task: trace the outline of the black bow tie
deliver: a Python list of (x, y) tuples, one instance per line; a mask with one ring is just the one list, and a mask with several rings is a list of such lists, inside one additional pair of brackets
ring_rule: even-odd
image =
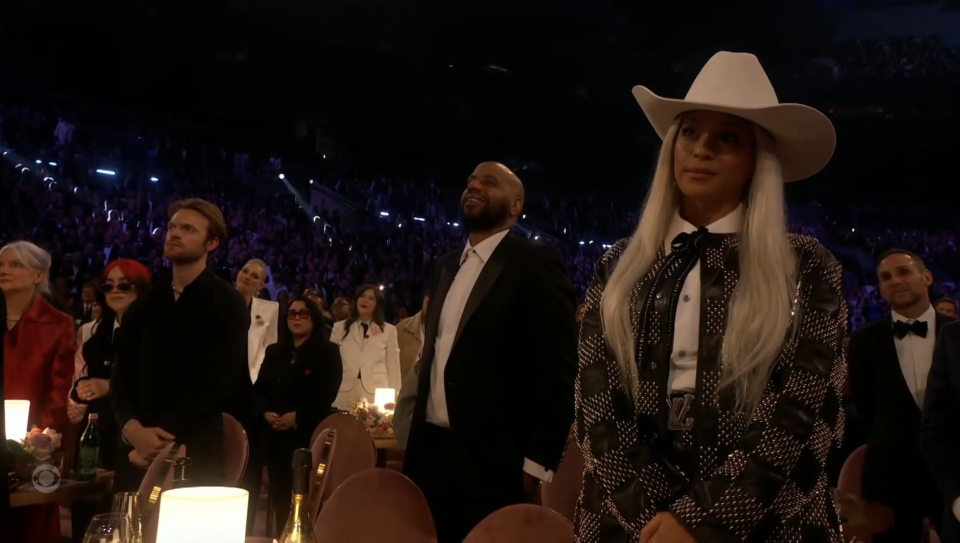
[(902, 339), (911, 333), (922, 338), (926, 338), (928, 331), (928, 324), (924, 321), (915, 321), (911, 323), (908, 323), (904, 321), (894, 321), (894, 332), (898, 339)]
[(710, 231), (705, 227), (701, 227), (696, 231), (691, 233), (689, 232), (683, 232), (677, 235), (672, 241), (671, 246), (674, 251), (684, 251), (696, 247), (701, 239)]

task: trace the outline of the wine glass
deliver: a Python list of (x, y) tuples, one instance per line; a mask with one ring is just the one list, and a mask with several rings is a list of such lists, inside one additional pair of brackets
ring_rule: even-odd
[(130, 533), (127, 527), (127, 521), (124, 515), (113, 513), (95, 515), (87, 528), (85, 535), (83, 539), (83, 543), (132, 543), (130, 537)]

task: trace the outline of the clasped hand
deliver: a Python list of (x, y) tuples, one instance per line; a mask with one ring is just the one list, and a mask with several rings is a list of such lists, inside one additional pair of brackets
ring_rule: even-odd
[(639, 543), (696, 543), (696, 541), (690, 533), (683, 527), (672, 513), (668, 512), (660, 512), (641, 530)]
[(175, 441), (175, 436), (158, 427), (145, 428), (138, 421), (131, 421), (127, 426), (124, 433), (125, 438), (134, 449), (129, 456), (130, 462), (139, 467), (147, 467), (152, 460), (170, 443)]
[(283, 431), (295, 428), (296, 426), (296, 412), (290, 412), (283, 415), (280, 415), (274, 412), (267, 412), (263, 415), (265, 419), (275, 431)]

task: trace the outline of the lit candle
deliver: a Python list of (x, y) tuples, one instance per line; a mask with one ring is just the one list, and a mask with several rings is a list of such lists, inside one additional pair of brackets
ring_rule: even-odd
[(9, 440), (20, 441), (25, 437), (29, 429), (27, 428), (29, 420), (30, 400), (4, 400), (5, 437)]
[(246, 524), (248, 500), (248, 491), (236, 488), (219, 487), (190, 487), (165, 491), (161, 496), (156, 543), (207, 543), (215, 541), (219, 543), (244, 543), (246, 535)]
[(387, 404), (391, 404), (395, 402), (395, 389), (391, 388), (377, 388), (375, 391), (375, 397), (374, 404), (378, 406), (381, 411), (384, 411)]

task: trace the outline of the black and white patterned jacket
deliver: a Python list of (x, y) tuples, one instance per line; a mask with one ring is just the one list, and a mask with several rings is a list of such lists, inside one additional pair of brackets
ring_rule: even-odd
[(600, 260), (586, 298), (587, 310), (579, 337), (579, 370), (576, 385), (576, 438), (585, 459), (584, 478), (575, 518), (577, 543), (635, 543), (643, 526), (661, 511), (671, 511), (700, 543), (841, 543), (840, 522), (824, 468), (829, 451), (838, 445), (844, 429), (840, 399), (845, 372), (842, 344), (847, 318), (847, 307), (842, 294), (842, 271), (839, 262), (812, 237), (790, 235), (800, 265), (793, 318), (798, 330), (788, 338), (748, 424), (726, 393), (718, 393), (721, 351), (730, 297), (738, 280), (738, 236), (707, 233), (691, 250), (700, 263), (702, 290), (696, 399), (691, 410), (696, 424), (689, 433), (695, 466), (672, 464), (666, 428), (668, 405), (666, 401), (674, 307), (669, 298), (678, 296), (684, 274), (683, 251), (662, 252), (644, 278), (636, 286), (629, 301), (633, 310), (639, 379), (639, 405), (635, 405), (623, 387), (619, 367), (604, 338), (600, 317), (600, 299), (608, 278), (629, 240), (621, 240)]

